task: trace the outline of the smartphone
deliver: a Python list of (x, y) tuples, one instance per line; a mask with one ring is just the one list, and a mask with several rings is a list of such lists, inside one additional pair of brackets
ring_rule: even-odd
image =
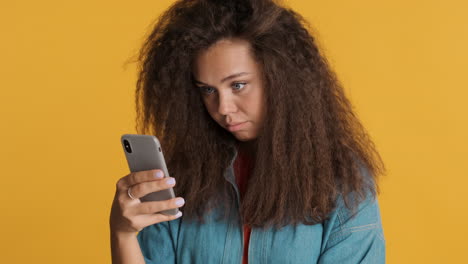
[[(130, 171), (135, 172), (148, 170), (159, 169), (164, 172), (164, 177), (169, 177), (169, 175), (160, 143), (158, 139), (154, 136), (149, 135), (127, 134), (121, 135), (121, 142)], [(175, 198), (173, 187), (160, 191), (150, 193), (140, 198), (141, 202), (152, 201), (161, 201)], [(168, 215), (174, 215), (178, 213), (178, 208), (161, 211), (161, 213)]]

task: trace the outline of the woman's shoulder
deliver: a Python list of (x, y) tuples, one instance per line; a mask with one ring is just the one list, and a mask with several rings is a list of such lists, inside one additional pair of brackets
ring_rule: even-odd
[(341, 196), (337, 201), (337, 206), (328, 219), (323, 222), (323, 231), (320, 261), (324, 263), (385, 263), (386, 245), (380, 214), (380, 210), (377, 198), (370, 193), (364, 200), (360, 202), (355, 210), (351, 210), (346, 207)]
[(331, 212), (326, 220), (322, 222), (324, 235), (324, 247), (329, 247), (339, 243), (353, 243), (366, 236), (369, 239), (378, 241), (385, 244), (379, 205), (373, 177), (365, 167), (360, 167), (361, 171), (368, 188), (364, 191), (364, 197), (360, 197), (357, 193), (353, 192), (347, 195), (349, 202), (355, 202), (354, 206), (346, 204), (342, 194), (337, 196), (335, 209)]
[(353, 224), (356, 224), (361, 221), (366, 222), (376, 222), (380, 221), (380, 213), (377, 196), (377, 187), (375, 179), (368, 168), (361, 164), (359, 167), (360, 172), (359, 174), (362, 178), (362, 186), (361, 190), (351, 192), (345, 195), (341, 193), (337, 195), (335, 209), (331, 213), (330, 218), (336, 215), (340, 224), (344, 228), (353, 218), (357, 218)]

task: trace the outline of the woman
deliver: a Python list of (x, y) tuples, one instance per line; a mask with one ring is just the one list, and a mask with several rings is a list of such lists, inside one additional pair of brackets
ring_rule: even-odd
[[(367, 263), (385, 263), (385, 245), (376, 195), (378, 191), (377, 176), (384, 173), (384, 166), (372, 142), (356, 117), (340, 85), (305, 26), (306, 22), (296, 13), (270, 0), (241, 0), (233, 1), (193, 0), (176, 2), (160, 18), (143, 46), (140, 56), (141, 65), (137, 87), (138, 132), (157, 135), (164, 149), (172, 183), (162, 179), (157, 170), (129, 174), (118, 181), (110, 219), (112, 255), (114, 263)], [(172, 186), (179, 197), (171, 200), (141, 203), (137, 198)], [(180, 207), (185, 203), (182, 215), (168, 216), (158, 213), (167, 209)]]

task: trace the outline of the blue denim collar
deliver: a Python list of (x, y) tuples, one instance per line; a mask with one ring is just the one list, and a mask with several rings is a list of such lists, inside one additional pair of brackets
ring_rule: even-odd
[(228, 150), (231, 154), (232, 157), (230, 161), (229, 165), (225, 171), (224, 176), (225, 179), (232, 185), (235, 190), (238, 203), (239, 205), (240, 201), (240, 195), (237, 184), (235, 179), (234, 164), (235, 161), (238, 155), (238, 151), (236, 147), (235, 146), (233, 147), (228, 148)]

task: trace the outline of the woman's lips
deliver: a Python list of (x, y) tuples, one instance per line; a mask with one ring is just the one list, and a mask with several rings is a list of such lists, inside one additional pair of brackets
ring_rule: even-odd
[(244, 122), (235, 124), (232, 125), (228, 125), (227, 128), (230, 132), (234, 132), (240, 130), (245, 126), (247, 122)]

